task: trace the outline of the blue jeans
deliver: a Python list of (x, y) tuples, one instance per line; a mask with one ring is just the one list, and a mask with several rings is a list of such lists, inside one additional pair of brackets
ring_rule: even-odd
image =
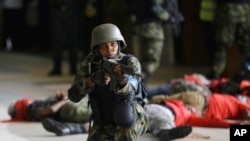
[(165, 84), (160, 86), (159, 86), (155, 88), (148, 89), (148, 94), (147, 98), (150, 99), (154, 96), (159, 95), (164, 95), (162, 94), (166, 95), (169, 94), (170, 86), (170, 84)]

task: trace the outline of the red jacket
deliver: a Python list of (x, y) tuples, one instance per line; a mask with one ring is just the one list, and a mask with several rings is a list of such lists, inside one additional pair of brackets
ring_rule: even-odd
[(172, 109), (175, 114), (175, 122), (176, 126), (182, 125), (184, 124), (188, 124), (194, 126), (209, 127), (213, 127), (228, 128), (230, 124), (228, 122), (221, 120), (217, 120), (206, 118), (199, 117), (197, 113), (193, 113), (185, 107), (185, 104), (180, 100), (167, 100), (169, 101), (165, 101), (165, 104), (172, 108)]
[(204, 117), (206, 118), (223, 120), (226, 119), (241, 119), (244, 112), (248, 109), (250, 109), (250, 104), (245, 104), (239, 100), (234, 96), (229, 95), (225, 94), (219, 94), (215, 93), (208, 97), (208, 105), (205, 112)]

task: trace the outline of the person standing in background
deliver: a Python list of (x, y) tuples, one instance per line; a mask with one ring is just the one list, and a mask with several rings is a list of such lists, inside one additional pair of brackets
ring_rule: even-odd
[(30, 0), (26, 7), (25, 18), (25, 32), (26, 32), (24, 48), (26, 52), (36, 53), (40, 51), (37, 50), (38, 48), (37, 40), (38, 36), (38, 4), (38, 0)]
[(53, 58), (53, 67), (51, 71), (50, 70), (49, 75), (61, 75), (62, 73), (62, 68), (63, 54), (64, 48), (67, 48), (68, 52), (68, 59), (70, 67), (70, 74), (72, 75), (76, 73), (78, 61), (78, 55), (77, 51), (78, 45), (78, 20), (77, 7), (81, 0), (50, 0), (49, 3), (50, 3), (51, 13), (51, 32), (52, 36)]
[(208, 73), (208, 78), (213, 79), (211, 78), (217, 79), (221, 78), (223, 74), (224, 70), (226, 66), (227, 54), (227, 49), (232, 46), (233, 43), (235, 42), (239, 48), (243, 63), (250, 60), (250, 7), (249, 0), (220, 0), (222, 1), (218, 1), (218, 6), (215, 19), (215, 42), (216, 44), (212, 70)]
[(81, 58), (85, 58), (91, 50), (91, 44), (90, 46), (91, 38), (91, 32), (93, 28), (102, 23), (104, 17), (103, 16), (102, 12), (103, 1), (101, 0), (85, 0), (83, 3), (83, 12), (82, 10), (83, 17), (83, 21), (82, 25), (83, 31), (83, 44), (82, 48), (83, 52), (83, 57)]
[(126, 0), (128, 8), (133, 16), (134, 16), (134, 20), (137, 26), (136, 33), (138, 37), (140, 49), (141, 54), (140, 54), (142, 66), (142, 71), (144, 76), (143, 80), (145, 84), (150, 77), (158, 68), (160, 64), (161, 57), (164, 45), (165, 36), (164, 33), (164, 24), (169, 23), (175, 23), (175, 21), (180, 21), (184, 19), (180, 13), (171, 13), (168, 9), (167, 10), (168, 6), (172, 1), (168, 0), (147, 0), (149, 1), (141, 0), (136, 1), (132, 0)]
[(209, 62), (211, 65), (214, 57), (215, 48), (214, 33), (215, 29), (214, 28), (214, 21), (216, 10), (217, 2), (214, 0), (201, 0), (200, 7), (200, 11), (199, 15), (202, 26), (203, 36), (205, 43), (205, 47), (208, 54), (209, 60)]
[(50, 16), (50, 10), (47, 10), (51, 8), (50, 7), (49, 0), (38, 0), (37, 8), (38, 12), (38, 26), (37, 33), (38, 31), (37, 44), (38, 48), (37, 49), (39, 53), (47, 53), (51, 51), (51, 46), (52, 48), (51, 41), (51, 37)]
[(3, 41), (4, 47), (8, 50), (23, 51), (24, 42), (24, 38), (25, 20), (25, 13), (26, 3), (29, 1), (27, 0), (3, 0), (3, 22), (4, 20), (3, 27), (3, 35), (4, 33)]

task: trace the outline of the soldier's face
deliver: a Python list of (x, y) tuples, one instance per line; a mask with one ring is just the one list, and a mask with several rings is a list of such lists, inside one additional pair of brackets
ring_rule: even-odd
[(102, 56), (102, 57), (106, 57), (111, 58), (117, 55), (119, 47), (119, 45), (117, 41), (109, 41), (111, 42), (107, 42), (99, 45), (99, 49), (100, 53)]

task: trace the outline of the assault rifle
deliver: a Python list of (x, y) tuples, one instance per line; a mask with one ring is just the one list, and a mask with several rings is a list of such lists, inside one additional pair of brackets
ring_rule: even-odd
[(114, 70), (115, 66), (120, 65), (120, 66), (122, 70), (123, 74), (127, 74), (142, 78), (144, 76), (141, 74), (135, 73), (135, 71), (133, 67), (126, 65), (114, 62), (109, 61), (111, 60), (103, 59), (105, 60), (100, 60), (100, 62), (91, 62), (91, 64), (94, 64), (98, 66), (98, 68), (103, 69), (109, 73), (111, 78), (110, 83), (110, 90), (115, 90), (116, 86), (116, 79), (115, 81), (116, 77), (117, 77), (113, 71), (113, 68)]

